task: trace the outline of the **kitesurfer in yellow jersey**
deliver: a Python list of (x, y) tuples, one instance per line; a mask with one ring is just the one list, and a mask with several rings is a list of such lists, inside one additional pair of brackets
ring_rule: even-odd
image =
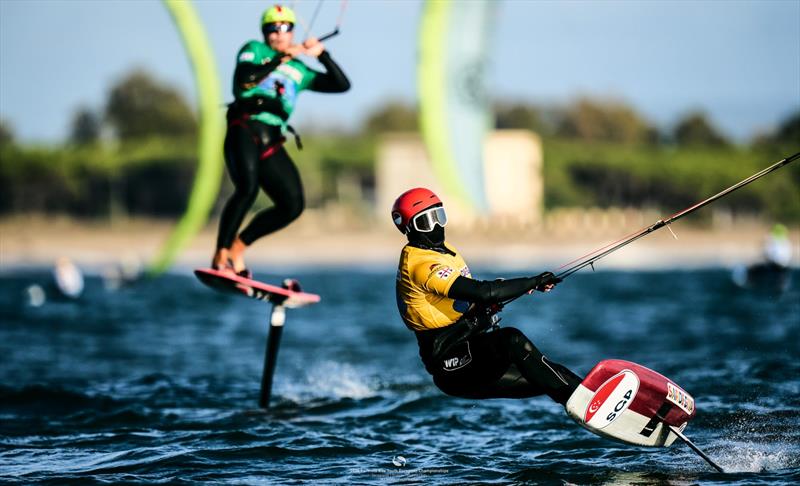
[(407, 236), (408, 244), (402, 249), (396, 281), (397, 303), (403, 321), (416, 335), (422, 360), (437, 387), (449, 395), (466, 398), (522, 398), (545, 394), (563, 405), (582, 380), (565, 367), (546, 358), (521, 331), (515, 328), (497, 326), (494, 313), (503, 302), (536, 290), (548, 293), (561, 280), (548, 271), (536, 276), (503, 280), (483, 281), (473, 279), (467, 265), (455, 248), (445, 242), (446, 213), (441, 200), (430, 190), (416, 187), (400, 195), (392, 208), (392, 218), (398, 229)]
[[(227, 113), (228, 127), (224, 147), (227, 170), (235, 189), (226, 204), (221, 215), (216, 249), (212, 261), (212, 269), (228, 270), (241, 276), (252, 276), (245, 266), (244, 251), (258, 238), (281, 229), (301, 215), (305, 205), (301, 180), (297, 169), (284, 147), (284, 131), (293, 131), (288, 121), (300, 92), (306, 90), (329, 93), (340, 93), (350, 89), (349, 80), (324, 47), (316, 38), (310, 38), (301, 44), (293, 44), (293, 29), (296, 22), (295, 13), (288, 7), (275, 5), (264, 12), (261, 23), (265, 42), (253, 40), (248, 42), (239, 50), (233, 82), (234, 103), (230, 105)], [(239, 229), (246, 214), (256, 199), (260, 187), (272, 200), (273, 206), (258, 213), (243, 231)], [(315, 71), (296, 58), (300, 54), (316, 57), (325, 68), (325, 72)]]

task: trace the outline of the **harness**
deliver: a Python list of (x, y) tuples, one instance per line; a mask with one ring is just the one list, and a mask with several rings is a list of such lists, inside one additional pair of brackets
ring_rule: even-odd
[[(420, 346), (420, 354), (426, 367), (431, 374), (435, 374), (443, 369), (447, 371), (458, 368), (447, 366), (454, 354), (461, 354), (466, 348), (466, 353), (469, 354), (468, 341), (472, 336), (499, 328), (500, 317), (497, 315), (502, 308), (498, 303), (487, 306), (476, 306), (463, 315), (454, 323), (445, 328), (415, 332)], [(462, 360), (464, 366), (469, 363)]]
[(293, 135), (298, 150), (303, 150), (303, 145), (299, 134), (292, 126), (285, 122), (288, 118), (288, 114), (284, 111), (282, 106), (276, 100), (263, 97), (253, 97), (237, 100), (229, 104), (227, 114), (228, 128), (235, 126), (241, 126), (249, 133), (254, 143), (264, 147), (259, 159), (264, 160), (270, 157), (286, 143), (286, 137), (282, 135), (275, 138), (269, 137), (269, 130), (259, 130), (254, 128), (252, 119), (253, 115), (264, 112), (270, 113), (279, 117), (284, 121), (286, 130)]

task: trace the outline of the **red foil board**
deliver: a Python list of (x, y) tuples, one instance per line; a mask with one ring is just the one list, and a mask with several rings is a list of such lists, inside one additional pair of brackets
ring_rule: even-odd
[(594, 392), (604, 383), (618, 373), (626, 369), (635, 373), (640, 381), (639, 389), (628, 409), (649, 417), (654, 416), (664, 403), (668, 402), (671, 406), (664, 419), (668, 425), (680, 426), (695, 416), (696, 406), (690, 395), (692, 405), (689, 413), (667, 398), (670, 382), (679, 392), (686, 393), (681, 387), (662, 375), (645, 367), (632, 362), (612, 359), (603, 361), (594, 367), (582, 382), (583, 386)]
[(235, 275), (230, 272), (221, 271), (209, 268), (196, 269), (195, 274), (202, 282), (211, 287), (219, 290), (236, 293), (250, 297), (265, 299), (251, 295), (253, 290), (261, 292), (266, 296), (275, 296), (269, 300), (293, 299), (299, 302), (309, 304), (320, 302), (320, 296), (315, 294), (294, 291)]

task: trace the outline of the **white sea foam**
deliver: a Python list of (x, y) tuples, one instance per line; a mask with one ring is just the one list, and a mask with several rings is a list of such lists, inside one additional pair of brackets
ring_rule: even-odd
[(800, 463), (798, 456), (797, 446), (792, 444), (776, 442), (767, 444), (763, 444), (731, 442), (712, 455), (727, 472), (757, 472), (774, 471), (797, 467)]
[(375, 384), (361, 371), (351, 365), (329, 361), (323, 361), (315, 364), (306, 372), (305, 382), (299, 381), (281, 383), (277, 391), (280, 395), (295, 401), (311, 398), (327, 397), (360, 399), (375, 395)]

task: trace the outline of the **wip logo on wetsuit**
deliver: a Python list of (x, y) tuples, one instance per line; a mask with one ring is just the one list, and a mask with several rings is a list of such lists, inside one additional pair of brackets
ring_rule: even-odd
[(464, 342), (454, 347), (452, 351), (448, 353), (448, 357), (443, 359), (443, 371), (453, 371), (468, 365), (472, 360), (472, 358), (469, 346), (469, 342)]

